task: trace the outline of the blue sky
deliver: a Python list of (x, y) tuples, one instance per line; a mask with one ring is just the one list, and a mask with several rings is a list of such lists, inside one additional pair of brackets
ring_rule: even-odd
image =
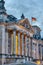
[(41, 30), (41, 35), (43, 38), (43, 0), (5, 0), (5, 6), (8, 14), (11, 14), (18, 18), (20, 18), (21, 14), (24, 13), (25, 17), (27, 17), (29, 20), (31, 24), (31, 18), (34, 17), (38, 20), (37, 21), (32, 23), (32, 25), (37, 25), (41, 28), (42, 32)]

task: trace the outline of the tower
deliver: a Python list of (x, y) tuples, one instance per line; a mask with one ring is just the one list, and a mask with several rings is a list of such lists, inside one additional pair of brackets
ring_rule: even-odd
[(4, 0), (0, 0), (0, 14), (2, 14), (6, 13), (6, 10), (4, 6), (5, 3)]
[(25, 17), (23, 13), (22, 12), (21, 19), (24, 19)]
[(0, 22), (2, 22), (4, 18), (5, 13), (6, 15), (6, 10), (4, 6), (5, 3), (4, 0), (0, 0)]

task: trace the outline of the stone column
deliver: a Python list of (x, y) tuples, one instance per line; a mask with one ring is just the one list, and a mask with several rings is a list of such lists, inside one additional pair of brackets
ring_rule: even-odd
[(32, 44), (32, 55), (33, 59), (36, 59), (36, 43), (34, 41)]
[(41, 61), (42, 59), (42, 44), (41, 46)]
[(6, 47), (5, 45), (6, 48), (5, 51), (7, 55), (8, 53), (8, 31), (6, 29), (5, 37), (6, 35), (5, 39), (6, 45), (5, 43)]
[(24, 57), (25, 55), (25, 34), (24, 36)]
[(40, 54), (39, 54), (41, 61), (42, 59), (42, 45), (40, 43)]
[(20, 33), (20, 55), (22, 55), (22, 33)]
[(20, 32), (18, 32), (18, 55), (20, 55)]
[(14, 54), (16, 54), (16, 30), (14, 30), (13, 34), (14, 32)]
[(34, 60), (35, 58), (35, 46), (33, 42), (32, 43), (32, 56)]
[(39, 59), (39, 54), (38, 43), (37, 44), (37, 59)]
[[(2, 29), (2, 54), (5, 54), (5, 26), (3, 26)], [(5, 55), (2, 55), (2, 63), (3, 65), (6, 60), (5, 59)]]
[(37, 49), (36, 49), (37, 47), (37, 43), (35, 43), (35, 59), (37, 59)]
[(18, 32), (16, 32), (16, 55), (18, 55)]
[(30, 41), (28, 36), (27, 39), (27, 55), (30, 56)]
[(22, 55), (24, 55), (24, 34), (22, 34)]
[(25, 37), (26, 47), (26, 57), (27, 55), (27, 36)]
[(31, 56), (31, 39), (29, 37), (29, 56)]
[(32, 37), (31, 39), (31, 58), (32, 56)]
[(14, 54), (14, 36), (12, 32), (11, 37), (11, 54)]

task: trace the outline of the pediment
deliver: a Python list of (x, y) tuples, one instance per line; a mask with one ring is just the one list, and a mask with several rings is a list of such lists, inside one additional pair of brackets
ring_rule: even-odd
[(30, 26), (29, 20), (27, 18), (25, 19), (21, 20), (17, 23), (27, 28), (31, 27)]
[(34, 33), (33, 29), (28, 19), (26, 18), (24, 19), (19, 21), (18, 24), (21, 25)]

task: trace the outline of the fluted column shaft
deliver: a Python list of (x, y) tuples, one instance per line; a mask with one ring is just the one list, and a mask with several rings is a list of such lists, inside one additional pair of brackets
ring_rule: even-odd
[(37, 44), (37, 48), (36, 46), (37, 50), (37, 59), (39, 59), (39, 53), (38, 42)]
[(16, 31), (15, 29), (13, 33), (14, 35), (14, 54), (16, 54)]
[(22, 34), (22, 55), (24, 55), (24, 34)]
[[(5, 54), (5, 26), (2, 26), (2, 54)], [(2, 55), (2, 65), (5, 61), (5, 55)]]
[(20, 32), (18, 32), (18, 55), (20, 55)]
[(27, 45), (27, 36), (25, 37), (26, 49), (26, 57), (28, 52)]
[(6, 45), (6, 49), (5, 50), (7, 55), (8, 53), (8, 31), (6, 30), (5, 36), (6, 36), (5, 40), (6, 44), (4, 45)]

